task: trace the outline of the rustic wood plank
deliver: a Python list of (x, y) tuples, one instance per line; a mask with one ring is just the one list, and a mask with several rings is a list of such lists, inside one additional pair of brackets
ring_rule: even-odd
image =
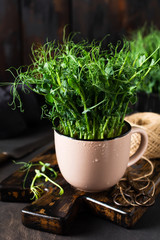
[(125, 35), (129, 35), (132, 31), (143, 26), (145, 23), (149, 25), (152, 23), (160, 29), (159, 13), (160, 5), (160, 0), (155, 0), (151, 1), (149, 0), (145, 1), (145, 0), (140, 1), (130, 0), (90, 0), (72, 0), (72, 16), (73, 24), (72, 22), (73, 31), (80, 32), (82, 33), (82, 37), (88, 38), (90, 41), (94, 39), (101, 40), (105, 35), (110, 34), (111, 36), (109, 39), (110, 41), (115, 42), (120, 39)]
[(146, 26), (149, 26), (153, 24), (158, 28), (160, 29), (159, 13), (160, 5), (160, 1), (158, 0), (152, 0), (154, 1), (147, 0), (137, 1), (131, 0), (126, 0), (127, 12), (127, 17), (126, 26), (125, 26), (127, 34), (130, 34), (132, 31), (137, 29), (145, 25), (146, 23)]
[(73, 31), (80, 32), (81, 32), (83, 37), (88, 38), (90, 41), (94, 39), (101, 40), (105, 35), (110, 34), (111, 34), (111, 36), (110, 40), (113, 41), (118, 38), (119, 38), (119, 36), (125, 33), (124, 25), (127, 20), (126, 17), (126, 1), (124, 0), (118, 1), (120, 0), (106, 0), (108, 1), (102, 0), (87, 0), (89, 1), (81, 0), (77, 0), (75, 1), (73, 0), (73, 24), (72, 22), (73, 27)]
[(30, 0), (32, 1), (23, 0), (22, 2), (21, 0), (22, 18), (22, 28), (23, 50), (23, 58), (24, 64), (30, 64), (31, 47), (33, 43), (43, 44), (47, 41), (52, 41), (56, 39), (60, 40), (61, 41), (62, 39), (63, 29), (66, 24), (69, 24), (69, 9), (68, 0)]
[[(49, 184), (46, 185), (46, 189), (48, 189), (40, 199), (25, 207), (22, 211), (22, 221), (24, 225), (31, 228), (58, 234), (64, 234), (68, 232), (75, 218), (78, 214), (85, 206), (95, 214), (125, 227), (132, 227), (142, 216), (147, 209), (147, 207), (137, 206), (139, 207), (131, 206), (118, 206), (113, 202), (114, 197), (118, 190), (115, 186), (104, 192), (96, 193), (86, 193), (78, 190), (70, 186), (63, 178), (59, 172), (56, 182), (64, 188), (64, 194), (61, 196), (58, 195), (59, 190)], [(30, 184), (33, 177), (34, 167), (28, 177), (26, 183), (26, 189), (23, 189), (22, 184), (25, 172), (17, 171), (0, 183), (0, 198), (2, 201), (29, 202), (31, 201), (31, 195), (29, 189)], [(154, 181), (156, 189), (156, 197), (160, 191), (160, 160), (153, 160), (155, 167), (154, 173), (150, 179)], [(58, 170), (55, 153), (49, 152), (33, 159), (32, 162), (42, 161), (51, 163)], [(142, 161), (137, 162), (133, 170), (133, 171), (138, 173), (139, 171), (148, 172), (148, 165)], [(128, 172), (132, 173), (132, 168), (130, 168)], [(151, 187), (148, 190), (150, 193)]]
[(19, 10), (18, 0), (1, 0), (0, 3), (0, 81), (2, 82), (12, 80), (13, 77), (7, 72), (5, 70), (12, 66), (17, 67), (21, 64), (21, 53), (20, 32), (20, 27), (19, 23), (20, 19), (19, 20), (20, 15)]
[(1, 54), (0, 59), (1, 70), (0, 75), (0, 81), (11, 79), (11, 75), (5, 72), (8, 67), (13, 66), (17, 67), (22, 64), (22, 58), (24, 64), (30, 64), (30, 59), (29, 55), (31, 54), (30, 48), (33, 42), (44, 43), (47, 39), (52, 40), (57, 39), (62, 40), (62, 35), (63, 29), (66, 24), (69, 24), (68, 32), (72, 31), (81, 32), (83, 37), (87, 37), (89, 40), (96, 39), (101, 40), (107, 33), (111, 34), (111, 41), (116, 41), (124, 35), (131, 33), (134, 30), (142, 26), (146, 22), (149, 24), (153, 23), (155, 25), (160, 28), (159, 14), (160, 4), (159, 0), (148, 1), (120, 0), (71, 0), (45, 0), (47, 1), (39, 0), (32, 1), (22, 0), (23, 1), (15, 0), (2, 0), (0, 4), (0, 12), (1, 10), (0, 19), (0, 50)]

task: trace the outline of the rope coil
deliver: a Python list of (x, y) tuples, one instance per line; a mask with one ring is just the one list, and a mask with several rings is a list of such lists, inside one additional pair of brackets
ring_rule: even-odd
[(153, 163), (148, 159), (144, 157), (141, 158), (148, 163), (150, 166), (150, 170), (148, 173), (135, 177), (133, 173), (131, 175), (130, 171), (127, 172), (125, 177), (120, 180), (117, 184), (117, 188), (119, 192), (115, 194), (113, 200), (116, 205), (125, 206), (149, 206), (153, 205), (155, 200), (154, 196), (155, 192), (155, 185), (154, 181), (150, 180), (149, 177), (153, 174), (154, 168)]
[[(138, 176), (134, 176), (128, 171), (125, 177), (120, 180), (117, 184), (117, 188), (119, 192), (115, 194), (113, 200), (116, 205), (125, 206), (150, 206), (154, 204), (155, 200), (155, 185), (154, 181), (150, 180), (149, 177), (153, 174), (154, 168), (153, 163), (148, 159), (160, 158), (160, 114), (146, 112), (144, 113), (136, 113), (126, 117), (125, 120), (129, 122), (132, 126), (136, 126), (141, 127), (147, 132), (148, 136), (148, 146), (146, 151), (141, 159), (147, 162), (150, 166), (150, 171), (147, 173), (141, 172)], [(134, 154), (138, 148), (141, 140), (141, 138), (139, 134), (136, 133), (131, 135), (131, 146), (130, 155)]]
[[(148, 136), (148, 145), (147, 149), (144, 154), (144, 158), (145, 157), (149, 159), (156, 158), (160, 158), (160, 114), (148, 112), (143, 112), (145, 113), (136, 113), (126, 117), (125, 120), (129, 122), (131, 125), (132, 126), (137, 126), (143, 128), (146, 132)], [(130, 154), (132, 155), (137, 149), (140, 143), (141, 139), (140, 135), (136, 133), (131, 135), (131, 149)]]

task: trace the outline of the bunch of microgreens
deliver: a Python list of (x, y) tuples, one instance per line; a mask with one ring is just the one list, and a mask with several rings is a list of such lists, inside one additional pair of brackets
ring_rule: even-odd
[[(154, 27), (153, 26), (148, 29), (144, 27), (133, 33), (131, 37), (130, 44), (131, 51), (136, 55), (138, 54), (143, 55), (147, 58), (154, 51), (158, 48), (160, 47), (160, 31)], [(153, 93), (158, 93), (160, 96), (160, 63), (158, 63), (155, 68), (153, 68), (141, 83), (138, 88), (138, 91), (140, 91), (148, 93), (148, 94)], [(155, 60), (155, 62), (159, 61), (160, 55), (160, 48), (153, 56), (153, 58), (148, 59), (147, 63), (149, 68), (151, 61)]]
[[(42, 109), (43, 115), (49, 118), (52, 122), (53, 128), (62, 134), (78, 139), (86, 139), (91, 140), (112, 138), (121, 135), (124, 125), (124, 118), (127, 112), (129, 103), (135, 103), (137, 89), (150, 71), (157, 63), (159, 59), (155, 62), (154, 57), (159, 49), (159, 47), (148, 55), (130, 52), (130, 47), (128, 42), (124, 40), (122, 48), (119, 43), (114, 47), (111, 43), (106, 46), (106, 50), (102, 49), (102, 42), (89, 42), (85, 40), (75, 43), (71, 37), (64, 39), (63, 44), (59, 44), (55, 42), (48, 42), (44, 45), (37, 48), (32, 47), (32, 64), (26, 68), (22, 67), (16, 70), (16, 77), (13, 73), (14, 69), (10, 69), (16, 80), (12, 83), (13, 103), (16, 104), (16, 99), (19, 99), (19, 106), (22, 110), (22, 103), (17, 91), (17, 88), (20, 84), (25, 92), (25, 84), (33, 91), (44, 96), (46, 104)], [(150, 59), (150, 65), (147, 64)]]
[(24, 165), (19, 169), (22, 171), (26, 172), (26, 174), (23, 181), (23, 187), (25, 190), (25, 186), (26, 182), (29, 172), (30, 171), (32, 167), (39, 167), (40, 165), (41, 169), (40, 170), (36, 169), (35, 170), (35, 174), (33, 178), (30, 186), (30, 190), (33, 194), (33, 198), (31, 199), (38, 199), (44, 192), (44, 185), (43, 183), (39, 184), (35, 183), (42, 178), (46, 179), (45, 180), (45, 182), (49, 182), (48, 181), (59, 188), (60, 189), (59, 193), (61, 196), (64, 192), (63, 188), (49, 177), (48, 176), (46, 173), (46, 171), (49, 171), (52, 178), (54, 177), (54, 180), (57, 176), (57, 172), (51, 167), (49, 163), (44, 163), (40, 161), (38, 163), (26, 162), (15, 162), (14, 160), (14, 163)]

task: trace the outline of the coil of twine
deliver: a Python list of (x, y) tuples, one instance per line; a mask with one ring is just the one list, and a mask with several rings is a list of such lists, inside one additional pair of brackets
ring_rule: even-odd
[[(136, 113), (126, 117), (125, 120), (129, 122), (133, 126), (137, 126), (143, 128), (147, 132), (148, 136), (148, 144), (147, 149), (143, 155), (142, 159), (148, 163), (149, 172), (141, 172), (139, 176), (135, 177), (131, 177), (128, 171), (128, 177), (122, 178), (117, 184), (118, 193), (116, 193), (113, 200), (116, 205), (127, 206), (150, 206), (154, 204), (155, 198), (155, 183), (149, 178), (152, 174), (154, 170), (154, 166), (151, 160), (148, 159), (160, 158), (160, 114), (149, 112), (142, 113)], [(131, 146), (130, 155), (134, 154), (138, 148), (141, 140), (141, 135), (136, 133), (131, 135)], [(134, 192), (134, 186), (135, 182), (137, 184), (137, 188)], [(123, 187), (124, 184), (129, 184), (129, 188)], [(142, 182), (146, 183), (145, 186), (141, 187)], [(141, 201), (139, 201), (139, 197), (142, 197)], [(152, 192), (148, 195), (149, 190)], [(146, 194), (143, 192), (146, 191)]]
[[(125, 120), (129, 122), (131, 125), (132, 126), (137, 126), (142, 128), (147, 132), (148, 136), (148, 145), (147, 149), (144, 154), (144, 157), (149, 158), (147, 159), (160, 158), (160, 114), (149, 112), (144, 112), (142, 113), (136, 113), (126, 117)], [(132, 134), (131, 139), (131, 146), (130, 155), (132, 155), (137, 149), (140, 143), (141, 139), (140, 134), (134, 133), (136, 134)]]

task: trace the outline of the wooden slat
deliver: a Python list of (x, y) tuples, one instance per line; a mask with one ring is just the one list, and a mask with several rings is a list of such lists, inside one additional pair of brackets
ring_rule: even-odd
[(21, 2), (22, 14), (22, 24), (23, 54), (24, 64), (28, 64), (30, 63), (30, 59), (29, 55), (31, 54), (31, 51), (30, 51), (32, 43), (38, 43), (42, 44), (46, 42), (47, 40), (49, 41), (56, 40), (54, 39), (62, 40), (62, 31), (65, 25), (69, 23), (69, 9), (68, 0), (32, 0), (30, 1), (24, 0)]
[(124, 36), (130, 34), (134, 30), (141, 27), (146, 23), (149, 25), (153, 23), (160, 29), (159, 13), (160, 5), (160, 0), (141, 0), (143, 1), (135, 0), (87, 0), (89, 1), (83, 0), (72, 0), (73, 31), (81, 32), (83, 37), (88, 38), (91, 42), (91, 40), (96, 39), (101, 40), (106, 34), (111, 34), (110, 41), (116, 42), (116, 41)]
[(73, 7), (72, 5), (73, 11), (73, 31), (80, 32), (82, 33), (82, 36), (88, 38), (89, 40), (93, 40), (94, 38), (99, 40), (103, 38), (105, 35), (109, 34), (113, 35), (111, 40), (115, 40), (113, 38), (117, 37), (117, 35), (122, 34), (124, 33), (124, 29), (123, 27), (125, 23), (126, 19), (126, 4), (125, 0), (106, 0), (108, 1), (102, 0), (87, 0), (89, 1), (81, 0), (77, 0), (75, 1), (73, 0)]
[(17, 67), (19, 66), (21, 62), (20, 51), (20, 42), (19, 15), (19, 11), (18, 0), (1, 0), (0, 3), (0, 81), (2, 82), (11, 80), (12, 78), (11, 74), (7, 73), (5, 70), (11, 66)]
[[(124, 206), (116, 205), (113, 199), (119, 192), (116, 186), (114, 186), (106, 191), (98, 193), (86, 193), (70, 186), (64, 179), (59, 172), (56, 182), (63, 187), (65, 193), (61, 196), (58, 194), (60, 190), (49, 183), (45, 183), (45, 189), (48, 189), (41, 198), (26, 207), (22, 211), (22, 221), (25, 226), (31, 228), (58, 234), (65, 234), (70, 229), (75, 218), (82, 209), (84, 210), (89, 209), (95, 214), (125, 227), (133, 227), (138, 220), (143, 216), (148, 207), (146, 206)], [(13, 174), (1, 182), (0, 187), (0, 201), (24, 202), (31, 201), (31, 196), (29, 188), (34, 175), (34, 168), (31, 168), (25, 184), (25, 190), (22, 186), (24, 177), (26, 173), (25, 172), (17, 171)], [(155, 183), (155, 197), (160, 193), (160, 162), (158, 158), (157, 160), (153, 160), (154, 167), (154, 172), (150, 178)], [(55, 155), (52, 150), (41, 156), (35, 157), (32, 161), (35, 163), (39, 161), (51, 163), (56, 171), (58, 168)], [(142, 160), (141, 160), (132, 167), (128, 168), (128, 176), (132, 176), (132, 171), (142, 175), (147, 172), (149, 165)], [(149, 185), (145, 190), (146, 196), (152, 191), (152, 186)]]

